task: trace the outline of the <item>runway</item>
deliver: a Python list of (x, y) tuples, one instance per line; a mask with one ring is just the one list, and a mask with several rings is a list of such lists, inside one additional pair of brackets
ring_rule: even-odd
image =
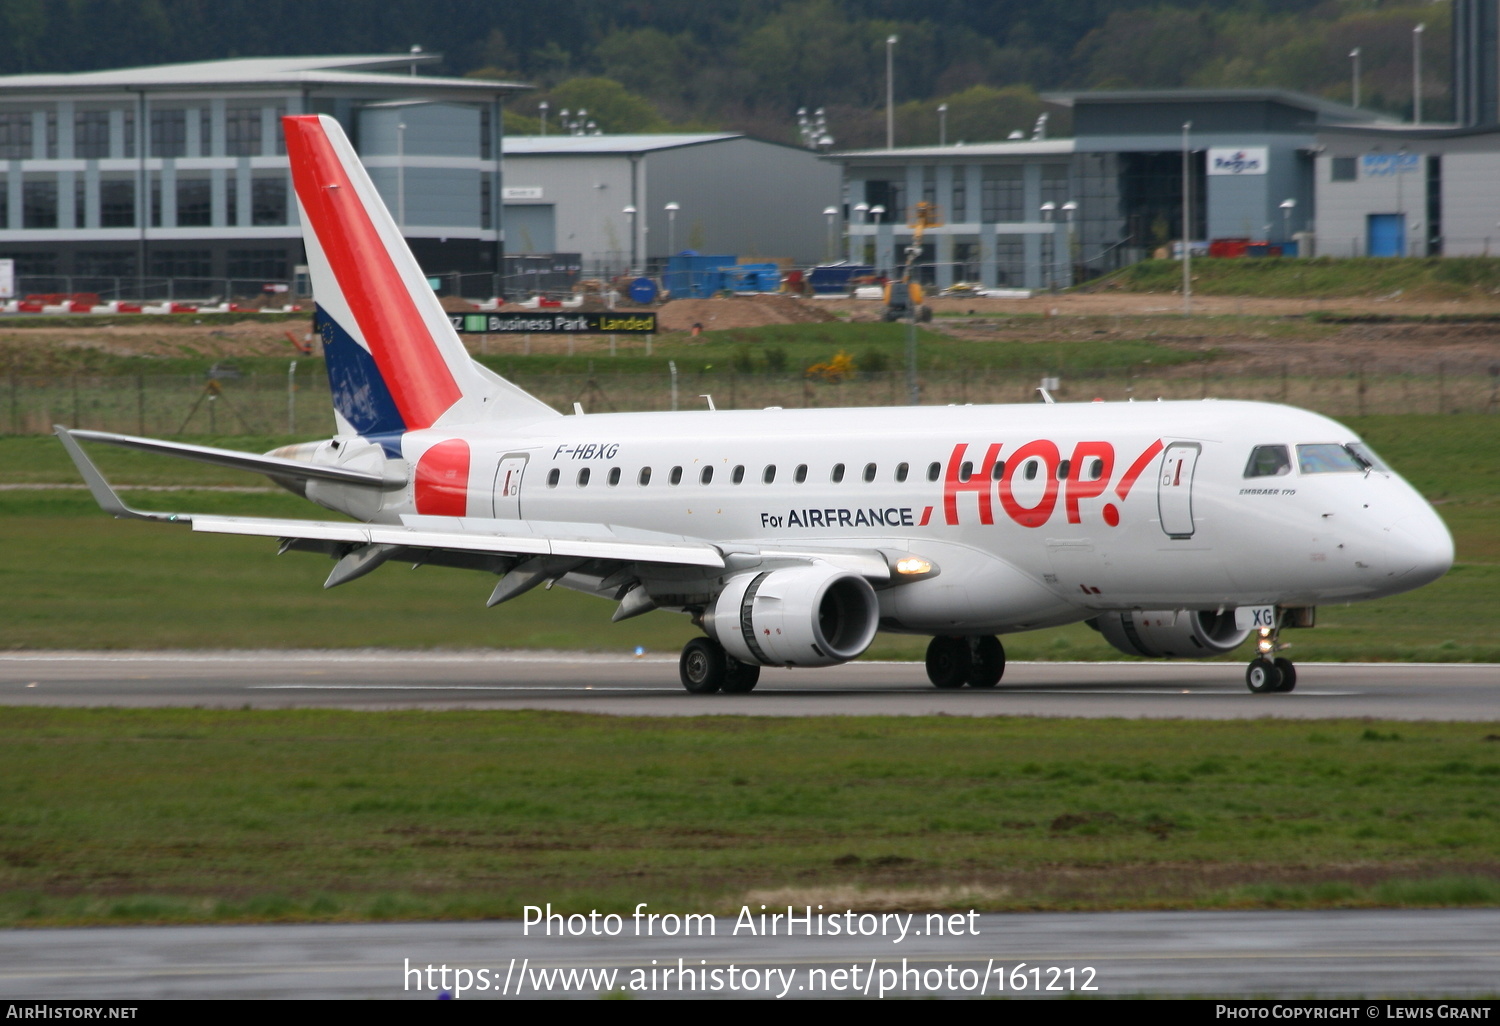
[(720, 917), (691, 937), (634, 936), (637, 922), (624, 915), (618, 937), (524, 936), (522, 922), (430, 923), (78, 929), (0, 932), (0, 999), (359, 998), (429, 1000), (468, 984), (460, 998), (592, 997), (621, 989), (641, 997), (746, 997), (1113, 996), (1459, 998), (1494, 994), (1500, 974), (1500, 910), (1400, 910), (1331, 912), (1153, 912), (960, 915), (962, 934), (931, 936), (931, 920), (919, 913), (906, 922), (912, 931), (899, 940), (900, 920), (864, 919), (865, 936), (735, 935), (736, 918)]
[(1306, 718), (1361, 717), (1416, 720), (1500, 721), (1500, 667), (1492, 664), (1372, 664), (1300, 663), (1298, 688), (1291, 694), (1253, 695), (1244, 687), (1242, 662), (1013, 663), (999, 688), (941, 691), (930, 686), (919, 663), (863, 661), (817, 670), (766, 669), (755, 692), (748, 695), (689, 695), (678, 685), (676, 655), (606, 656), (534, 652), (385, 652), (364, 650), (251, 652), (41, 652), (0, 654), (0, 705), (113, 706), (191, 706), (217, 708), (488, 709), (547, 709), (623, 715), (997, 715), (1182, 718)]

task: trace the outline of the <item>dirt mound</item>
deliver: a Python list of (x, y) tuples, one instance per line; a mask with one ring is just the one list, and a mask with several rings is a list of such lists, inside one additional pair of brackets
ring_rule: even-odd
[(689, 331), (695, 323), (701, 324), (704, 330), (717, 330), (756, 327), (778, 324), (827, 322), (839, 319), (831, 312), (819, 307), (816, 301), (776, 295), (757, 295), (727, 298), (672, 300), (663, 305), (658, 312), (658, 324), (661, 331)]

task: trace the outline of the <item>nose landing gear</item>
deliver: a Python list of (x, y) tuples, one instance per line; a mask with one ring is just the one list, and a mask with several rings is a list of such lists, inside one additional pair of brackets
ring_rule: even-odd
[(1001, 641), (993, 636), (959, 637), (939, 637), (933, 638), (928, 647), (926, 658), (926, 670), (932, 685), (942, 689), (956, 689), (967, 685), (974, 688), (992, 688), (998, 684), (1003, 675), (1005, 667), (1005, 654)]
[(1260, 628), (1257, 639), (1257, 656), (1249, 663), (1246, 673), (1246, 685), (1253, 694), (1284, 693), (1293, 691), (1297, 681), (1296, 668), (1291, 660), (1273, 655), (1287, 646), (1278, 643), (1283, 613), (1278, 611), (1275, 628)]

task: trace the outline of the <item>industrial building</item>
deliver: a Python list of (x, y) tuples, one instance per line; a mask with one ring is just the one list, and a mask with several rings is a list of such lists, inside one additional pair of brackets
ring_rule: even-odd
[(670, 255), (684, 249), (759, 259), (783, 258), (804, 265), (830, 259), (830, 218), (823, 212), (840, 200), (840, 171), (806, 149), (753, 139), (736, 133), (510, 136), (504, 140), (506, 171), (504, 194), (507, 252), (514, 254), (561, 252), (578, 254), (585, 272), (601, 276), (658, 267)]
[(12, 258), (23, 291), (155, 295), (171, 287), (192, 295), (241, 294), (290, 280), (303, 256), (279, 118), (285, 114), (320, 113), (337, 117), (349, 135), (422, 261), (430, 269), (493, 273), (500, 269), (500, 229), (495, 202), (500, 186), (501, 99), (524, 86), (511, 83), (418, 75), (432, 55), (253, 58), (93, 72), (0, 76), (0, 258)]

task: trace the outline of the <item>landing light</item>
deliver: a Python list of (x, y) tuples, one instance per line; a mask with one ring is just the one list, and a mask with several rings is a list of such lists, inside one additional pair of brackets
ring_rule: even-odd
[(928, 574), (932, 571), (932, 564), (923, 558), (909, 557), (898, 560), (896, 564), (896, 569), (899, 574), (912, 576)]
[(1273, 649), (1274, 645), (1271, 637), (1272, 633), (1270, 629), (1266, 628), (1260, 628), (1257, 643), (1257, 648), (1260, 653), (1265, 654), (1270, 653)]

